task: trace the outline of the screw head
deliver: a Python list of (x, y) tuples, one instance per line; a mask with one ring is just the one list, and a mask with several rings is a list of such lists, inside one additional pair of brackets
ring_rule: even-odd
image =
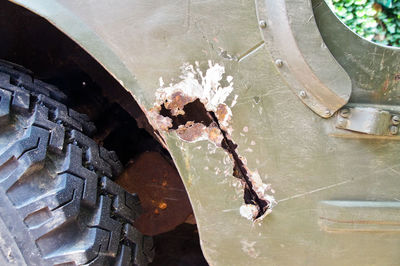
[(340, 116), (344, 118), (348, 118), (350, 114), (350, 110), (346, 108), (342, 108), (344, 109), (341, 109), (339, 115), (340, 113)]
[(277, 59), (275, 62), (275, 65), (278, 67), (282, 67), (283, 65), (283, 61), (281, 59)]
[(262, 28), (266, 28), (267, 26), (267, 24), (265, 20), (260, 20), (259, 23), (259, 27)]
[(399, 130), (397, 126), (391, 126), (390, 129), (390, 134), (395, 135), (397, 134)]
[(306, 92), (302, 90), (301, 92), (300, 90), (299, 96), (303, 99), (307, 97), (307, 93)]
[(396, 115), (395, 114), (392, 118), (392, 121), (393, 125), (399, 125), (400, 123), (400, 117)]

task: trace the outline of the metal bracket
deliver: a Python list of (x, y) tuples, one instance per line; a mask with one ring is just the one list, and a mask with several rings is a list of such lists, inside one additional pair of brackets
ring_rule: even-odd
[(371, 135), (384, 136), (390, 136), (397, 135), (399, 131), (398, 125), (400, 124), (400, 117), (395, 113), (380, 109), (371, 107), (359, 107), (347, 108), (347, 107), (340, 110), (337, 116), (336, 124), (336, 128), (367, 134)]

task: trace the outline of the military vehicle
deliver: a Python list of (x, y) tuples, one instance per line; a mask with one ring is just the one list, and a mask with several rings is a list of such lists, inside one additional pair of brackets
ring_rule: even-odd
[[(150, 233), (139, 230), (140, 204), (148, 204), (141, 195), (140, 182), (132, 182), (129, 172), (121, 182), (120, 175), (130, 156), (149, 149), (170, 156), (186, 189), (198, 229), (203, 253), (209, 265), (398, 265), (400, 260), (400, 164), (397, 156), (400, 146), (400, 50), (372, 43), (355, 34), (338, 19), (323, 0), (162, 1), (158, 0), (138, 1), (15, 0), (0, 2), (0, 58), (7, 60), (0, 63), (0, 204), (1, 264), (30, 265), (147, 265), (155, 254)], [(180, 216), (181, 200), (167, 196), (175, 189), (163, 190), (162, 179), (141, 178), (156, 183), (150, 189), (153, 194), (161, 193), (165, 200), (154, 212), (167, 212), (170, 205), (176, 204), (173, 215)], [(134, 118), (152, 139), (146, 142), (127, 126), (109, 138), (113, 125)], [(102, 98), (125, 112), (108, 112)], [(141, 173), (162, 168), (155, 159)], [(103, 129), (96, 133), (92, 119)], [(139, 139), (134, 145), (125, 140), (134, 137)], [(93, 86), (98, 86), (98, 95), (90, 91)]]

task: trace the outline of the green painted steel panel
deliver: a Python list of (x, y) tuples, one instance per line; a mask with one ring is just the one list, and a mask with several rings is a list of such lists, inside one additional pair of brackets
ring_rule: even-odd
[[(92, 55), (128, 90), (132, 93), (143, 108), (149, 110), (154, 104), (161, 77), (166, 84), (179, 82), (181, 73), (180, 67), (185, 63), (193, 64), (197, 61), (204, 72), (208, 68), (208, 60), (224, 66), (226, 74), (233, 77), (233, 90), (225, 102), (232, 109), (231, 138), (238, 146), (236, 150), (251, 171), (258, 172), (262, 182), (271, 184), (278, 204), (265, 219), (257, 223), (240, 216), (240, 208), (243, 204), (243, 189), (237, 178), (233, 176), (233, 161), (226, 151), (205, 139), (192, 142), (183, 141), (174, 131), (162, 132), (187, 189), (197, 219), (203, 252), (210, 265), (396, 265), (400, 259), (398, 225), (400, 221), (397, 212), (386, 211), (399, 200), (400, 166), (398, 155), (400, 143), (393, 138), (379, 139), (365, 139), (355, 135), (351, 138), (333, 137), (332, 119), (324, 119), (318, 116), (299, 100), (281, 75), (267, 47), (260, 44), (263, 40), (258, 21), (255, 2), (250, 0), (232, 1), (130, 1), (126, 0), (112, 1), (45, 0), (37, 1), (15, 0), (20, 4), (43, 16), (73, 39)], [(388, 103), (386, 98), (373, 98), (373, 90), (382, 86), (382, 73), (397, 73), (398, 64), (390, 58), (380, 70), (380, 63), (372, 58), (376, 55), (395, 59), (399, 52), (363, 43), (358, 47), (352, 45), (358, 37), (349, 34), (337, 35), (340, 29), (327, 21), (319, 23), (327, 13), (318, 13), (320, 2), (313, 2), (317, 21), (327, 46), (352, 80), (352, 103)], [(380, 217), (381, 223), (391, 223), (389, 232), (382, 232), (378, 223), (374, 230), (358, 232), (365, 223), (342, 226), (349, 219), (354, 219), (345, 204), (333, 205), (332, 201), (351, 202), (364, 206), (368, 213), (356, 208), (365, 218)], [(368, 204), (368, 202), (382, 202), (384, 209)], [(327, 229), (339, 226), (343, 231), (334, 233)], [(395, 96), (399, 86), (390, 80)], [(390, 104), (398, 104), (397, 97)], [(327, 218), (335, 221), (327, 224)]]

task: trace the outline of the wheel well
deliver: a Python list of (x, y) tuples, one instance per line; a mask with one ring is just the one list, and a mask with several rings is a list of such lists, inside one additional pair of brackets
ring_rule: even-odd
[(22, 7), (7, 1), (1, 1), (0, 6), (0, 34), (1, 38), (0, 47), (0, 58), (23, 66), (33, 71), (36, 78), (54, 84), (64, 91), (67, 95), (73, 92), (74, 86), (82, 87), (80, 85), (88, 86), (87, 82), (91, 81), (95, 83), (106, 97), (112, 101), (120, 104), (129, 114), (137, 119), (140, 116), (144, 115), (134, 99), (101, 65), (82, 48), (67, 36), (43, 18)]
[[(0, 1), (0, 58), (20, 65), (32, 70), (36, 78), (56, 86), (69, 96), (69, 100), (66, 104), (75, 109), (88, 115), (92, 121), (97, 121), (101, 124), (107, 123), (108, 116), (104, 116), (104, 111), (114, 105), (119, 105), (127, 113), (135, 119), (139, 128), (144, 129), (155, 139), (159, 140), (139, 106), (130, 93), (123, 88), (101, 65), (82, 48), (46, 20), (24, 8), (7, 1)], [(163, 151), (164, 155), (170, 157), (167, 151), (155, 143), (146, 142), (152, 150)], [(119, 110), (116, 115), (126, 115)], [(142, 131), (138, 133), (145, 135)]]
[[(143, 112), (130, 93), (126, 90), (92, 57), (82, 48), (62, 32), (46, 20), (24, 8), (7, 1), (0, 1), (0, 58), (20, 65), (32, 70), (36, 78), (57, 86), (68, 96), (67, 104), (76, 111), (87, 114), (96, 125), (98, 131), (94, 137), (97, 142), (110, 150), (116, 151), (122, 163), (126, 166), (135, 158), (148, 151), (159, 153), (175, 167), (170, 155), (158, 138)], [(192, 232), (187, 223), (185, 228), (192, 236), (196, 229), (194, 225)], [(196, 248), (200, 250), (199, 243), (195, 243)], [(187, 194), (185, 196), (184, 200), (188, 201)], [(160, 238), (165, 239), (164, 233)], [(198, 242), (198, 237), (193, 239)]]

